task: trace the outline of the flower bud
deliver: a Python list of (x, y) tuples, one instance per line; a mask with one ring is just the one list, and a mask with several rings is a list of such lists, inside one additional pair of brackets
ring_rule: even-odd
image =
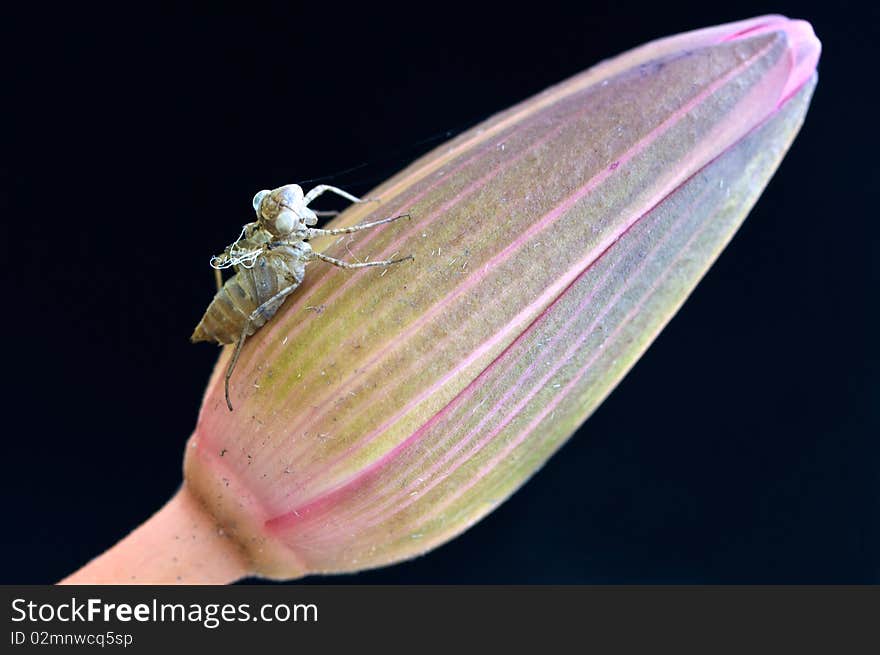
[(267, 325), (247, 340), (232, 379), (233, 413), (227, 411), (222, 383), (230, 348), (221, 356), (208, 387), (185, 461), (186, 485), (247, 554), (257, 575), (280, 578), (372, 568), (423, 553), (464, 531), (508, 497), (556, 451), (617, 384), (677, 310), (744, 219), (798, 131), (814, 87), (819, 45), (808, 24), (772, 15), (667, 38), (608, 60), (494, 117), (420, 159), (368, 195), (382, 202), (353, 206), (329, 225), (334, 228), (408, 212), (412, 218), (338, 240), (313, 240), (313, 247), (336, 258), (365, 260), (412, 254), (415, 260), (386, 269), (339, 270), (323, 263), (310, 263), (303, 283)]

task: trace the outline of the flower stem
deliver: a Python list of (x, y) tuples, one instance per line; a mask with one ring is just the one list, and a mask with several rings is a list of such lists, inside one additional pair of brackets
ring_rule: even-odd
[(184, 484), (162, 508), (118, 543), (63, 580), (58, 584), (227, 584), (246, 576), (250, 572), (249, 562), (237, 544), (220, 530), (215, 521)]

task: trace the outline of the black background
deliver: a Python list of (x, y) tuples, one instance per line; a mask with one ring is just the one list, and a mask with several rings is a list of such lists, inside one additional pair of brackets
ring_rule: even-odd
[(488, 6), (417, 3), (394, 8), (371, 3), (358, 10), (330, 2), (236, 12), (219, 10), (50, 8), (6, 19), (4, 99), (4, 435), (2, 450), (3, 531), (0, 582), (48, 583), (70, 573), (151, 515), (180, 485), (181, 456), (218, 350), (187, 339), (214, 291), (208, 256), (222, 249), (250, 216), (253, 192), (370, 162), (332, 182), (361, 194), (439, 141), (418, 144), (427, 138), (466, 127), (603, 59), (653, 38), (773, 11), (811, 20), (824, 46), (818, 89), (802, 132), (748, 221), (682, 310), (622, 384), (560, 453), (506, 504), (458, 539), (418, 560), (355, 575), (305, 580), (323, 583), (880, 583), (880, 451), (878, 447), (877, 320), (877, 11), (866, 2), (703, 2), (685, 4), (606, 2)]

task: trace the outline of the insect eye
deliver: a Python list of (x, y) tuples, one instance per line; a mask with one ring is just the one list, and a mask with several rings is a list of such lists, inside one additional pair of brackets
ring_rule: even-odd
[(294, 228), (297, 222), (297, 218), (295, 214), (288, 210), (282, 210), (275, 219), (275, 234), (282, 235), (290, 233)]
[(259, 215), (260, 206), (263, 200), (270, 192), (269, 190), (261, 190), (254, 196), (252, 201), (253, 207), (255, 211)]

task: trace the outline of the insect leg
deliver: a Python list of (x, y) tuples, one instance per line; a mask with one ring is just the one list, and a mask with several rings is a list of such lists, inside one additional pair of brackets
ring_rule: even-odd
[(321, 235), (335, 235), (355, 232), (395, 221), (401, 218), (410, 218), (410, 214), (403, 214), (375, 221), (369, 222), (343, 228), (332, 229), (328, 230), (312, 228), (309, 229), (309, 238)]
[(316, 210), (318, 211), (313, 210), (315, 214), (320, 217), (331, 217), (336, 216), (341, 212), (333, 210)]
[(225, 397), (227, 405), (230, 411), (234, 411), (233, 410), (229, 394), (229, 382), (241, 352), (244, 342), (247, 338), (249, 329), (254, 321), (264, 312), (275, 303), (279, 303), (297, 287), (301, 284), (297, 282), (283, 289), (256, 308), (245, 321), (241, 334), (237, 342), (225, 375)]
[(309, 191), (304, 197), (303, 203), (306, 207), (319, 196), (324, 193), (329, 191), (341, 196), (355, 203), (362, 203), (374, 201), (374, 199), (361, 199), (348, 193), (340, 188), (328, 185), (318, 185)]
[(412, 255), (396, 259), (357, 263), (351, 263), (328, 256), (318, 252), (312, 252), (311, 256), (344, 269), (351, 269), (371, 267), (387, 266), (409, 260), (414, 259)]
[(214, 268), (214, 275), (218, 293), (222, 289), (223, 285), (222, 274), (220, 268)]

